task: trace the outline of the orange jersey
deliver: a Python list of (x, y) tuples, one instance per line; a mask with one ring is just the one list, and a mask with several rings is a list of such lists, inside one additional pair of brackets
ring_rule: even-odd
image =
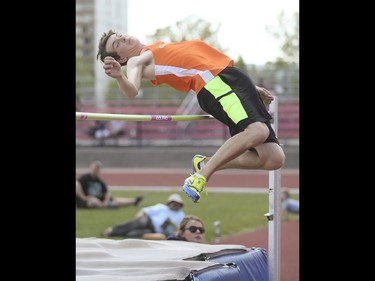
[(155, 63), (155, 73), (156, 79), (150, 82), (156, 86), (164, 83), (181, 92), (187, 92), (192, 89), (196, 94), (211, 80), (227, 66), (233, 66), (233, 60), (229, 57), (199, 39), (194, 40), (174, 43), (166, 43), (162, 41), (155, 43), (144, 48), (152, 51)]

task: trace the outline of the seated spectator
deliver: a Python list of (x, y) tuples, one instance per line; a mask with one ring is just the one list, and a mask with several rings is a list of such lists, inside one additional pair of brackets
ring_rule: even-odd
[(108, 122), (104, 120), (95, 120), (89, 123), (88, 135), (97, 139), (102, 139), (107, 138), (110, 134), (109, 128), (108, 130), (107, 128), (107, 124)]
[(184, 204), (179, 194), (171, 194), (168, 199), (166, 204), (159, 203), (151, 206), (142, 208), (136, 215), (134, 219), (108, 228), (100, 235), (107, 237), (112, 236), (118, 236), (132, 238), (138, 238), (143, 237), (144, 234), (149, 233), (155, 233), (162, 234), (166, 237), (173, 235), (178, 228), (185, 215), (182, 209)]
[(114, 208), (126, 206), (137, 206), (137, 208), (144, 198), (144, 196), (140, 196), (133, 198), (117, 197), (113, 197), (105, 182), (100, 178), (100, 171), (103, 164), (99, 161), (93, 161), (90, 165), (90, 172), (82, 175), (76, 180), (76, 204), (77, 208)]
[(189, 215), (184, 217), (184, 218), (180, 224), (179, 229), (177, 233), (177, 235), (172, 235), (167, 238), (169, 240), (176, 240), (187, 241), (192, 242), (203, 243), (205, 230), (203, 222), (199, 217), (193, 215)]
[(298, 201), (294, 199), (290, 198), (290, 193), (288, 188), (284, 187), (283, 187), (281, 191), (282, 212), (281, 215), (282, 220), (288, 220), (288, 214), (290, 213), (295, 214), (299, 214), (299, 201)]
[(88, 135), (92, 137), (97, 141), (100, 146), (103, 146), (105, 143), (105, 139), (109, 138), (111, 133), (108, 127), (109, 124), (108, 121), (104, 120), (95, 120), (92, 122), (90, 122), (88, 131)]
[(109, 137), (112, 138), (117, 138), (125, 135), (125, 121), (117, 120), (110, 120), (109, 123)]

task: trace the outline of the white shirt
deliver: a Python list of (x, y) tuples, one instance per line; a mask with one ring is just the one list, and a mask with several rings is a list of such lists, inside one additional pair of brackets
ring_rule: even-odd
[(299, 212), (299, 201), (296, 200), (291, 198), (287, 198), (289, 199), (286, 199), (282, 202), (284, 210), (289, 211), (287, 212), (298, 214)]
[(179, 226), (181, 222), (185, 215), (185, 214), (180, 208), (177, 212), (171, 209), (167, 205), (159, 203), (155, 205), (143, 208), (142, 211), (146, 213), (150, 218), (153, 224), (156, 233), (164, 233), (164, 229), (160, 226), (169, 218), (171, 222), (172, 222), (176, 225)]

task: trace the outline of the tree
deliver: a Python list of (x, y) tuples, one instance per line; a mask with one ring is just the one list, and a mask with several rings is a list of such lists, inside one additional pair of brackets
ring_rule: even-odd
[(281, 62), (292, 63), (299, 63), (299, 12), (294, 13), (290, 19), (286, 17), (286, 16), (283, 10), (278, 17), (279, 26), (273, 28), (267, 27), (268, 31), (281, 41), (281, 48), (282, 54), (277, 60)]
[(242, 56), (239, 56), (237, 61), (235, 61), (234, 65), (239, 68), (245, 71), (246, 72), (248, 71), (246, 65), (246, 64)]
[(276, 60), (275, 62), (269, 62), (259, 70), (259, 75), (274, 92), (277, 95), (288, 97), (299, 97), (299, 13), (297, 12), (292, 15), (292, 17), (287, 18), (283, 10), (278, 17), (278, 26), (272, 28), (268, 26), (266, 28), (271, 34), (281, 42), (280, 50), (282, 54)]
[(147, 40), (150, 44), (158, 41), (179, 42), (198, 38), (221, 51), (225, 52), (226, 50), (219, 43), (217, 38), (217, 34), (220, 28), (221, 24), (214, 26), (210, 23), (194, 15), (190, 15), (181, 21), (177, 21), (175, 25), (157, 29), (154, 35), (147, 36)]

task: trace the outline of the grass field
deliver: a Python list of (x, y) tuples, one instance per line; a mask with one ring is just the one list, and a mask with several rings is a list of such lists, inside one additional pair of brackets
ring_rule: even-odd
[[(213, 222), (217, 220), (221, 220), (221, 232), (223, 237), (267, 226), (268, 222), (264, 214), (268, 213), (269, 199), (268, 193), (263, 194), (251, 193), (223, 193), (209, 192), (208, 196), (204, 195), (199, 204), (194, 203), (183, 192), (179, 192), (185, 203), (183, 209), (186, 215), (191, 214), (199, 216), (205, 223), (206, 232), (205, 236), (207, 243), (214, 240)], [(100, 233), (108, 227), (116, 224), (120, 224), (133, 218), (139, 209), (135, 207), (126, 207), (117, 209), (76, 209), (76, 237), (80, 238), (91, 237), (100, 237)], [(166, 203), (168, 196), (173, 192), (167, 191), (145, 191), (146, 196), (140, 207), (144, 207), (160, 203)], [(136, 191), (113, 191), (114, 196), (125, 197), (132, 197), (142, 194)], [(295, 215), (289, 215), (290, 220), (299, 218)], [(298, 200), (299, 194), (293, 194), (292, 197)], [(113, 239), (123, 239), (121, 237)]]

